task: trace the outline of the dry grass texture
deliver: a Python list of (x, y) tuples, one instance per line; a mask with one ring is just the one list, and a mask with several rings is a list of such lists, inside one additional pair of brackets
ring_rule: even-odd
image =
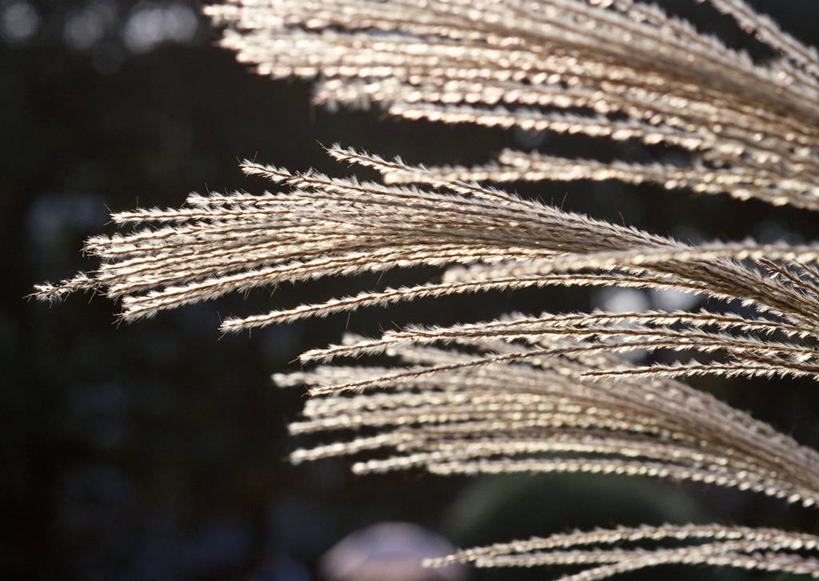
[[(339, 161), (378, 170), (385, 184), (299, 173), (246, 161), (242, 168), (283, 188), (285, 193), (191, 195), (182, 209), (147, 209), (113, 214), (115, 224), (138, 227), (128, 233), (90, 238), (85, 249), (102, 260), (98, 270), (37, 290), (47, 300), (91, 288), (121, 301), (125, 321), (148, 317), (162, 310), (262, 286), (421, 265), (441, 267), (440, 281), (384, 289), (223, 321), (222, 330), (230, 332), (420, 298), (546, 286), (599, 286), (674, 289), (710, 297), (711, 311), (510, 315), (498, 320), (441, 327), (410, 327), (374, 338), (350, 336), (342, 343), (302, 354), (315, 368), (274, 377), (278, 385), (308, 385), (310, 398), (292, 433), (365, 430), (366, 435), (292, 453), (294, 462), (355, 453), (357, 473), (420, 467), (435, 473), (589, 472), (687, 480), (756, 492), (813, 508), (819, 503), (819, 453), (682, 381), (690, 376), (819, 378), (819, 246), (744, 242), (695, 245), (571, 213), (477, 183), (523, 180), (617, 180), (760, 200), (819, 210), (819, 60), (816, 53), (738, 0), (707, 0), (777, 55), (759, 63), (650, 5), (630, 0), (232, 0), (206, 9), (216, 22), (227, 25), (223, 43), (265, 75), (315, 77), (317, 102), (330, 106), (378, 104), (389, 113), (411, 119), (553, 131), (664, 145), (686, 151), (686, 164), (652, 165), (563, 158), (528, 152), (504, 151), (493, 164), (477, 167), (416, 167), (336, 146), (328, 152)], [(724, 526), (665, 526), (566, 534), (469, 550), (430, 564), (462, 561), (485, 567), (580, 564), (585, 570), (563, 578), (588, 581), (660, 564), (702, 564), (819, 576), (818, 537), (785, 531)], [(621, 355), (636, 351), (679, 352), (678, 364), (636, 364)], [(401, 362), (391, 367), (331, 364), (333, 359), (385, 354)]]

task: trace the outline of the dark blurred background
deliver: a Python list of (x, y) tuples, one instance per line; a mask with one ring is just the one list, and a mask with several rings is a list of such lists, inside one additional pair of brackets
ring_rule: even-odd
[[(322, 282), (189, 307), (134, 325), (115, 327), (116, 306), (106, 299), (77, 296), (53, 307), (23, 299), (37, 282), (63, 278), (95, 265), (79, 253), (85, 237), (112, 229), (106, 225), (108, 210), (179, 205), (189, 191), (263, 190), (264, 183), (241, 176), (236, 160), (247, 157), (291, 168), (340, 172), (325, 157), (319, 144), (339, 142), (427, 164), (483, 162), (504, 145), (606, 157), (615, 151), (585, 139), (387, 120), (379, 111), (328, 113), (311, 107), (309, 85), (256, 77), (215, 46), (216, 35), (191, 1), (57, 0), (0, 0), (0, 238), (6, 257), (0, 288), (0, 415), (2, 438), (0, 576), (9, 579), (239, 579), (300, 581), (318, 578), (317, 559), (346, 534), (382, 520), (411, 521), (464, 546), (579, 528), (623, 524), (714, 521), (791, 527), (819, 533), (816, 514), (753, 495), (698, 486), (629, 479), (568, 476), (447, 479), (416, 473), (352, 477), (347, 461), (335, 460), (293, 467), (284, 458), (299, 443), (286, 435), (286, 423), (297, 418), (303, 394), (271, 386), (270, 373), (296, 367), (291, 361), (304, 349), (338, 340), (346, 325), (362, 333), (403, 321), (465, 322), (515, 309), (532, 312), (604, 305), (610, 308), (675, 307), (681, 297), (629, 291), (539, 291), (433, 302), (297, 324), (270, 328), (250, 335), (221, 337), (217, 329), (221, 315), (259, 312), (374, 285), (374, 278)], [(816, 216), (758, 203), (606, 184), (515, 184), (516, 189), (579, 211), (690, 240), (707, 239), (816, 240)], [(819, 399), (815, 385), (797, 382), (703, 382), (699, 384), (811, 446), (819, 445)], [(793, 0), (765, 5), (792, 34), (816, 44), (819, 3)], [(735, 45), (744, 42), (729, 20), (699, 8), (697, 23)], [(666, 158), (679, 154), (625, 143), (617, 152), (629, 159)], [(424, 279), (430, 272), (390, 273), (382, 284)], [(695, 10), (693, 0), (674, 0), (664, 4), (683, 15)], [(524, 578), (524, 572), (502, 571), (469, 578)], [(712, 578), (739, 579), (750, 576), (721, 570)], [(554, 572), (537, 570), (525, 578), (550, 578)]]

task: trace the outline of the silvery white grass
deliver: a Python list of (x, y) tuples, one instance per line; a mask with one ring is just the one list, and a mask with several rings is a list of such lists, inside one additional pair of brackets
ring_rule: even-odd
[[(819, 210), (819, 60), (816, 53), (740, 0), (704, 0), (766, 46), (774, 56), (761, 63), (651, 5), (630, 0), (231, 0), (205, 9), (225, 29), (223, 43), (264, 75), (315, 78), (317, 102), (330, 106), (377, 105), (402, 118), (585, 134), (616, 141), (637, 140), (687, 151), (686, 165), (651, 165), (564, 158), (529, 152), (503, 151), (495, 162), (478, 167), (418, 167), (334, 145), (328, 152), (340, 162), (375, 169), (383, 184), (288, 170), (245, 161), (244, 172), (265, 177), (285, 193), (190, 195), (182, 209), (143, 209), (112, 214), (113, 222), (136, 230), (89, 239), (85, 249), (102, 260), (98, 270), (55, 284), (38, 285), (39, 296), (50, 300), (78, 290), (96, 290), (121, 301), (123, 319), (131, 321), (184, 305), (262, 286), (424, 265), (442, 268), (441, 280), (338, 297), (323, 302), (224, 320), (222, 330), (230, 332), (420, 298), (547, 286), (588, 286), (678, 290), (711, 298), (709, 311), (674, 311), (511, 314), (497, 320), (448, 326), (415, 326), (305, 352), (301, 361), (318, 366), (274, 377), (278, 385), (307, 385), (310, 398), (292, 433), (361, 431), (364, 435), (292, 453), (293, 462), (356, 454), (353, 470), (364, 474), (416, 467), (440, 474), (587, 472), (695, 481), (768, 495), (814, 510), (819, 502), (819, 453), (685, 383), (692, 376), (819, 378), (819, 246), (742, 242), (693, 245), (544, 205), (479, 183), (508, 181), (616, 180), (749, 198), (811, 210)], [(575, 565), (586, 569), (562, 579), (591, 580), (664, 564), (700, 564), (819, 576), (819, 537), (789, 531), (716, 525), (649, 526), (564, 534), (468, 550), (429, 563), (469, 562), (484, 567)], [(677, 364), (639, 364), (623, 356), (636, 351), (679, 353)], [(385, 354), (401, 363), (391, 367), (333, 364), (334, 359)]]

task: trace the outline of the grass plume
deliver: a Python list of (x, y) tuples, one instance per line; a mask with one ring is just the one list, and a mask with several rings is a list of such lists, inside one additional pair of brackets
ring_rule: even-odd
[[(93, 290), (120, 301), (125, 321), (252, 288), (425, 265), (440, 268), (441, 279), (395, 288), (379, 288), (293, 308), (226, 318), (220, 328), (228, 333), (423, 298), (548, 286), (589, 286), (679, 290), (711, 298), (709, 310), (516, 314), (485, 322), (440, 326), (412, 326), (367, 338), (349, 335), (342, 344), (307, 351), (301, 361), (314, 367), (273, 377), (280, 386), (306, 385), (310, 398), (292, 433), (344, 432), (336, 442), (293, 452), (294, 463), (354, 454), (359, 474), (417, 468), (440, 474), (583, 472), (693, 481), (766, 495), (813, 510), (819, 501), (819, 453), (682, 381), (692, 376), (798, 378), (819, 382), (819, 244), (762, 244), (751, 240), (693, 244), (555, 208), (496, 188), (488, 182), (610, 180), (730, 196), (819, 211), (819, 60), (815, 51), (739, 0), (698, 0), (729, 17), (774, 56), (761, 62), (652, 5), (632, 0), (226, 0), (205, 10), (223, 29), (222, 44), (265, 76), (313, 78), (316, 102), (328, 107), (376, 107), (404, 119), (578, 134), (613, 142), (637, 141), (682, 151), (682, 162), (652, 164), (568, 158), (536, 151), (506, 151), (480, 166), (419, 167), (336, 145), (327, 150), (338, 162), (379, 172), (380, 183), (301, 172), (245, 161), (244, 173), (268, 179), (279, 192), (190, 195), (181, 209), (148, 208), (112, 214), (112, 222), (131, 231), (89, 239), (85, 250), (101, 260), (98, 269), (56, 284), (37, 285), (36, 296), (53, 301), (75, 291)], [(816, 537), (795, 532), (714, 524), (649, 526), (566, 534), (463, 551), (429, 563), (468, 562), (480, 567), (581, 565), (585, 570), (562, 578), (589, 581), (667, 563), (721, 566), (819, 576)], [(675, 354), (675, 363), (636, 364), (622, 355), (635, 351)], [(339, 363), (335, 360), (387, 354), (399, 362), (389, 368)]]

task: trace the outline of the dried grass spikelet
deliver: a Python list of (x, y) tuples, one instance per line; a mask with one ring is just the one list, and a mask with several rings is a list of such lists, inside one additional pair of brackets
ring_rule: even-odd
[[(205, 9), (216, 22), (225, 26), (222, 45), (236, 51), (238, 60), (254, 65), (259, 73), (279, 78), (296, 76), (316, 79), (315, 102), (327, 105), (366, 106), (375, 102), (391, 114), (405, 118), (585, 135), (618, 141), (638, 140), (650, 145), (663, 144), (688, 153), (688, 165), (608, 163), (505, 150), (494, 163), (476, 168), (455, 167), (429, 168), (429, 172), (445, 179), (506, 181), (527, 180), (617, 180), (633, 183), (652, 182), (702, 193), (727, 193), (741, 199), (758, 198), (776, 204), (819, 209), (819, 83), (816, 51), (781, 30), (772, 20), (751, 10), (742, 0), (699, 0), (732, 18), (777, 57), (759, 63), (654, 6), (630, 0), (390, 0), (327, 0), (307, 2), (303, 0), (233, 0)], [(404, 181), (406, 174), (386, 175), (388, 181)]]
[[(582, 472), (684, 480), (749, 491), (814, 508), (819, 500), (819, 453), (682, 381), (695, 375), (819, 379), (819, 246), (737, 242), (694, 245), (561, 210), (478, 183), (520, 180), (615, 180), (718, 193), (815, 210), (819, 208), (819, 70), (817, 54), (739, 0), (704, 0), (770, 48), (778, 57), (762, 64), (647, 4), (630, 0), (231, 0), (205, 9), (226, 26), (223, 43), (264, 74), (316, 78), (318, 103), (354, 105), (377, 103), (393, 114), (413, 119), (544, 130), (665, 145), (688, 153), (686, 165), (571, 160), (535, 152), (503, 151), (495, 162), (478, 167), (419, 167), (336, 146), (327, 151), (338, 161), (377, 170), (383, 184), (243, 162), (244, 172), (266, 178), (284, 192), (190, 195), (182, 209), (141, 209), (113, 214), (112, 221), (133, 231), (88, 239), (86, 250), (101, 260), (99, 269), (56, 284), (37, 285), (37, 296), (55, 300), (77, 290), (96, 290), (122, 302), (122, 319), (135, 320), (184, 305), (262, 286), (424, 265), (441, 268), (441, 280), (396, 288), (379, 288), (314, 304), (224, 320), (221, 330), (231, 332), (421, 298), (547, 286), (604, 286), (678, 290), (711, 298), (709, 311), (511, 314), (497, 320), (440, 327), (411, 326), (370, 338), (349, 335), (343, 343), (303, 353), (308, 370), (274, 376), (279, 385), (307, 385), (309, 396), (302, 419), (290, 425), (293, 433), (341, 432), (334, 443), (293, 451), (293, 462), (356, 455), (353, 471), (365, 473), (417, 468), (440, 474)], [(715, 525), (666, 525), (563, 535), (466, 550), (429, 565), (458, 561), (484, 566), (581, 565), (587, 569), (565, 579), (590, 580), (663, 564), (703, 564), (819, 576), (815, 537), (794, 532)], [(634, 364), (622, 356), (635, 350), (676, 354), (676, 363)], [(334, 360), (386, 354), (401, 363), (386, 367), (340, 364)]]
[[(149, 316), (166, 309), (259, 286), (423, 264), (445, 267), (442, 281), (373, 291), (260, 315), (226, 319), (221, 327), (228, 332), (418, 298), (521, 287), (593, 285), (680, 289), (726, 301), (741, 300), (748, 312), (741, 315), (729, 310), (623, 313), (602, 312), (508, 316), (494, 321), (439, 327), (409, 327), (371, 339), (350, 336), (343, 344), (304, 352), (302, 362), (321, 364), (311, 370), (275, 376), (280, 385), (307, 384), (310, 396), (302, 420), (291, 425), (292, 433), (368, 430), (376, 434), (293, 452), (293, 462), (362, 454), (352, 469), (361, 473), (417, 468), (440, 474), (540, 472), (584, 472), (686, 480), (759, 493), (811, 507), (819, 503), (819, 453), (676, 379), (696, 375), (819, 378), (817, 315), (819, 311), (819, 247), (725, 243), (696, 246), (563, 211), (473, 183), (435, 179), (430, 188), (389, 186), (309, 173), (299, 174), (246, 161), (244, 169), (291, 189), (288, 193), (191, 195), (183, 209), (138, 210), (113, 214), (115, 223), (143, 226), (132, 233), (92, 238), (85, 247), (103, 260), (99, 269), (58, 284), (38, 287), (42, 298), (59, 298), (69, 291), (92, 288), (122, 301), (126, 321)], [(667, 563), (704, 563), (799, 572), (815, 561), (788, 554), (762, 560), (752, 544), (691, 547), (584, 557), (576, 563), (594, 564), (589, 577)], [(337, 147), (329, 151), (335, 158), (381, 170), (423, 174), (422, 169)], [(684, 357), (678, 364), (638, 366), (618, 356), (634, 350), (679, 352)], [(331, 365), (333, 359), (383, 353), (399, 358), (405, 365), (387, 368)], [(546, 557), (535, 555), (495, 559), (492, 563), (531, 565), (569, 559), (564, 552)]]
[[(607, 578), (620, 573), (669, 564), (690, 564), (726, 566), (745, 569), (817, 576), (819, 537), (770, 529), (705, 525), (663, 526), (654, 527), (619, 528), (556, 535), (465, 550), (444, 558), (429, 560), (428, 566), (440, 566), (454, 562), (471, 563), (479, 567), (494, 567), (554, 565), (585, 566), (581, 572), (563, 577), (563, 581), (589, 581)], [(646, 548), (646, 544), (658, 544), (659, 547)], [(677, 543), (676, 547), (665, 547), (670, 543)], [(623, 545), (635, 545), (635, 548), (623, 548)]]

